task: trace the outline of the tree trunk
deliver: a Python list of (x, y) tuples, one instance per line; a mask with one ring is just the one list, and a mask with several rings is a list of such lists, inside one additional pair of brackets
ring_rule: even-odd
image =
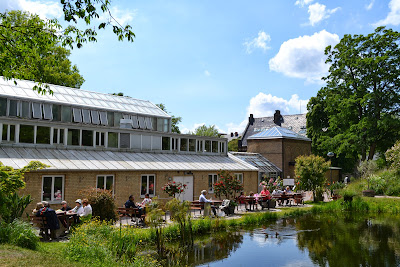
[(368, 160), (372, 160), (375, 153), (376, 145), (376, 143), (372, 143), (372, 145), (371, 145), (368, 157)]

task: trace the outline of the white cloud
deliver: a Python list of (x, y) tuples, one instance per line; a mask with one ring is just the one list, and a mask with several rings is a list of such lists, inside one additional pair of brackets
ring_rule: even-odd
[(204, 73), (204, 75), (208, 77), (209, 76), (211, 75), (209, 71), (207, 70), (205, 70)]
[(313, 2), (313, 0), (297, 0), (295, 3), (295, 5), (297, 5), (301, 7), (305, 7), (304, 6), (309, 4)]
[(316, 3), (308, 6), (309, 20), (310, 24), (313, 26), (320, 22), (321, 21), (330, 17), (330, 15), (334, 13), (340, 9), (339, 7), (332, 9), (326, 9), (326, 6), (322, 4)]
[(389, 4), (389, 8), (390, 10), (386, 18), (379, 21), (373, 24), (374, 27), (382, 26), (387, 25), (392, 25), (396, 26), (400, 24), (400, 0), (391, 0)]
[(367, 10), (371, 10), (374, 4), (375, 0), (373, 0), (367, 5), (365, 5), (365, 9)]
[(267, 44), (271, 41), (271, 37), (263, 31), (259, 31), (258, 36), (251, 40), (252, 41), (247, 41), (243, 44), (246, 48), (246, 52), (249, 54), (253, 52), (253, 50), (258, 48), (263, 50), (264, 52), (270, 48)]
[(30, 12), (30, 13), (39, 15), (39, 17), (43, 19), (48, 18), (60, 18), (63, 14), (62, 8), (60, 4), (56, 1), (42, 0), (43, 1), (25, 0), (18, 0), (14, 1), (6, 0), (0, 4), (0, 11), (9, 10), (21, 10)]
[(254, 117), (262, 117), (273, 116), (276, 110), (280, 110), (282, 114), (296, 114), (300, 113), (300, 107), (301, 109), (301, 113), (306, 113), (307, 111), (306, 107), (309, 100), (307, 99), (300, 99), (297, 94), (292, 95), (290, 99), (286, 99), (261, 92), (256, 95), (256, 96), (251, 98), (249, 102), (249, 106), (247, 108), (247, 116), (243, 121), (238, 124), (234, 123), (230, 123), (226, 124), (228, 134), (232, 132), (239, 132), (239, 134), (242, 134), (247, 124), (249, 114), (254, 114)]
[(339, 41), (339, 36), (328, 32), (325, 30), (315, 33), (311, 36), (305, 35), (284, 42), (281, 46), (279, 51), (269, 62), (269, 66), (271, 70), (282, 73), (287, 76), (305, 79), (309, 82), (316, 82), (327, 73), (329, 69), (329, 65), (325, 64), (326, 57), (324, 53), (325, 48), (329, 45), (335, 46)]

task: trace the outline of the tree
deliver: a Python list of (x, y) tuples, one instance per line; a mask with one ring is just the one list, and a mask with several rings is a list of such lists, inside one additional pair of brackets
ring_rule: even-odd
[[(180, 134), (181, 132), (178, 125), (182, 120), (182, 118), (180, 117), (176, 117), (173, 115), (172, 114), (171, 121), (171, 131), (175, 133), (179, 133)], [(164, 112), (169, 113), (166, 108), (164, 104), (162, 103), (158, 104), (156, 104), (159, 108), (163, 110)]]
[(233, 139), (228, 142), (228, 151), (237, 152), (238, 152), (238, 144), (239, 138), (235, 139)]
[(296, 188), (300, 190), (313, 191), (314, 201), (321, 197), (316, 195), (317, 190), (324, 187), (326, 183), (326, 179), (325, 174), (329, 167), (331, 163), (326, 161), (323, 157), (312, 155), (308, 156), (300, 156), (296, 158), (295, 162)]
[[(0, 29), (3, 31), (0, 34), (0, 53), (7, 50), (7, 57), (0, 57), (0, 65), (2, 68), (2, 74), (5, 79), (16, 79), (16, 74), (12, 66), (24, 66), (32, 71), (39, 67), (37, 50), (41, 51), (49, 46), (49, 40), (56, 41), (60, 43), (63, 47), (67, 46), (71, 48), (76, 47), (80, 48), (85, 42), (97, 42), (97, 30), (105, 29), (111, 27), (113, 32), (117, 37), (121, 41), (125, 39), (133, 43), (135, 35), (132, 31), (130, 25), (121, 26), (115, 19), (110, 12), (110, 0), (60, 0), (64, 14), (64, 20), (70, 24), (64, 30), (56, 19), (47, 20), (40, 23), (34, 23), (38, 18), (32, 23), (14, 24), (7, 19), (8, 12), (0, 13)], [(39, 84), (33, 88), (45, 94), (49, 87), (44, 81), (33, 75), (29, 78)], [(102, 12), (107, 19), (100, 20), (99, 24), (93, 27), (93, 19), (99, 19)], [(81, 29), (76, 26), (79, 22), (83, 22), (87, 25), (87, 29)], [(13, 33), (20, 33), (20, 38), (15, 39)]]
[(333, 159), (334, 164), (338, 164), (346, 171), (353, 171), (359, 158), (371, 160), (376, 152), (385, 152), (399, 138), (400, 128), (399, 110), (400, 96), (399, 91), (400, 77), (400, 33), (392, 30), (379, 27), (372, 33), (368, 35), (345, 35), (335, 47), (328, 46), (325, 51), (327, 58), (326, 63), (331, 64), (328, 76), (323, 78), (326, 82), (326, 86), (319, 91), (316, 97), (311, 98), (308, 105), (307, 124), (307, 134), (312, 140), (313, 152), (322, 156), (331, 150), (338, 157)]
[(229, 172), (224, 170), (222, 170), (217, 174), (219, 175), (219, 179), (214, 185), (214, 192), (217, 197), (224, 197), (229, 200), (234, 201), (236, 197), (236, 195), (243, 191), (244, 188), (242, 183), (235, 177)]
[(190, 134), (202, 136), (217, 137), (219, 137), (220, 136), (217, 129), (216, 129), (215, 125), (208, 126), (208, 128), (206, 125), (202, 125), (202, 126), (197, 127), (193, 133), (191, 132), (188, 133)]
[[(52, 28), (52, 24), (41, 19), (36, 15), (31, 15), (27, 12), (15, 11), (11, 11), (1, 16), (0, 33), (0, 74), (6, 78), (15, 78), (29, 80), (34, 80), (40, 83), (48, 83), (78, 88), (83, 84), (84, 80), (75, 64), (73, 67), (68, 58), (70, 54), (69, 50), (60, 46), (58, 38), (56, 35), (56, 29)], [(11, 44), (6, 44), (7, 40), (12, 40)], [(35, 88), (40, 91), (42, 88)]]

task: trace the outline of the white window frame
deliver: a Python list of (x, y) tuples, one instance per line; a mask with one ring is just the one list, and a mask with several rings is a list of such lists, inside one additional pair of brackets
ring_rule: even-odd
[[(142, 194), (141, 190), (142, 186), (142, 179), (144, 176), (147, 177), (147, 185), (146, 192), (147, 194), (148, 192), (150, 197), (154, 197), (156, 193), (156, 175), (154, 174), (142, 174), (140, 178), (140, 186), (139, 191), (141, 195), (141, 198), (144, 198), (145, 196), (145, 194), (142, 195), (141, 192)], [(150, 194), (149, 192), (149, 176), (154, 176), (154, 185), (153, 194)]]
[[(43, 115), (42, 104), (37, 102), (32, 102), (32, 118), (35, 119), (42, 119)], [(37, 105), (39, 105), (38, 108), (35, 109), (35, 104), (37, 108)]]
[[(51, 193), (51, 200), (47, 202), (54, 204), (61, 203), (64, 199), (65, 177), (65, 175), (42, 175), (42, 183), (41, 192), (42, 190), (41, 197), (42, 202), (43, 200), (43, 191), (44, 181), (44, 177), (50, 177), (52, 178)], [(54, 183), (55, 177), (62, 177), (62, 195), (61, 200), (54, 200)]]
[(115, 187), (115, 175), (113, 174), (103, 174), (105, 175), (101, 174), (103, 175), (97, 175), (96, 178), (96, 183), (95, 188), (100, 188), (98, 187), (97, 186), (98, 178), (103, 176), (103, 181), (104, 183), (102, 188), (99, 189), (106, 189), (106, 185), (107, 177), (112, 176), (113, 180), (112, 188), (111, 192), (112, 190), (112, 194), (114, 197)]
[(72, 121), (75, 123), (82, 123), (82, 110), (79, 108), (72, 108), (72, 114), (73, 112)]
[[(2, 123), (1, 126), (1, 142), (16, 142), (16, 137), (17, 139), (16, 132), (17, 134), (16, 129), (17, 125), (16, 124)], [(3, 125), (7, 125), (7, 140), (2, 140), (3, 130)], [(12, 141), (10, 141), (11, 133), (11, 125), (14, 125), (14, 140)], [(19, 136), (19, 131), (18, 133), (18, 138)]]
[(48, 120), (52, 120), (53, 118), (52, 108), (52, 104), (45, 103), (43, 104), (42, 105), (42, 109), (43, 109), (42, 113), (43, 119)]
[[(58, 144), (63, 145), (64, 143), (65, 135), (66, 131), (65, 130), (67, 129), (63, 128), (57, 128), (53, 127), (52, 129), (51, 144), (56, 144), (56, 145)], [(57, 138), (56, 142), (54, 142), (54, 131), (57, 131)], [(60, 132), (61, 134), (61, 130), (64, 130), (63, 134), (63, 138), (61, 140)]]
[(243, 181), (244, 175), (243, 173), (234, 173), (234, 175), (235, 179), (242, 183), (243, 185)]
[[(219, 175), (214, 173), (210, 173), (212, 174), (208, 174), (208, 181), (207, 179), (208, 187), (208, 192), (210, 193), (214, 193), (214, 185), (219, 179)], [(209, 179), (211, 175), (212, 177), (212, 185), (210, 189), (209, 183)]]

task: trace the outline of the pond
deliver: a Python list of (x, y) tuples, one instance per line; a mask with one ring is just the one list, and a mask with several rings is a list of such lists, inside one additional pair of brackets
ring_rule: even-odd
[(400, 218), (391, 217), (375, 216), (366, 217), (362, 215), (340, 215), (308, 215), (293, 219), (282, 219), (259, 228), (245, 229), (235, 231), (214, 233), (200, 237), (195, 240), (193, 250), (189, 251), (180, 247), (179, 244), (168, 244), (169, 255), (168, 260), (170, 265), (207, 266), (400, 266)]

